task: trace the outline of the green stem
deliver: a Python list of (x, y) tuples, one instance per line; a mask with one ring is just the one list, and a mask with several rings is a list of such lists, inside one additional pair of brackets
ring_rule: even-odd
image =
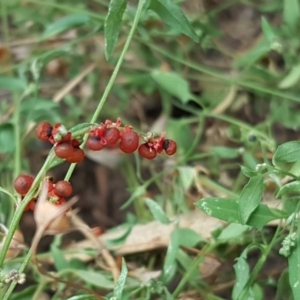
[(240, 294), (237, 299), (240, 300), (246, 299), (246, 297), (248, 293), (249, 290), (253, 284), (264, 264), (269, 254), (277, 242), (277, 238), (279, 234), (280, 230), (280, 226), (278, 226), (270, 244), (264, 249), (260, 258), (257, 263), (253, 269), (249, 278), (246, 285)]
[(199, 267), (199, 265), (204, 259), (206, 254), (210, 253), (217, 245), (216, 243), (208, 245), (207, 245), (197, 257), (196, 257), (191, 265), (191, 266), (184, 275), (172, 295), (174, 299), (177, 299), (178, 296), (184, 287), (184, 286)]
[(14, 178), (15, 178), (20, 174), (21, 168), (21, 141), (20, 122), (20, 105), (21, 99), (18, 95), (14, 95), (14, 110), (13, 114), (14, 132), (15, 143), (14, 162)]
[[(23, 273), (27, 265), (31, 258), (31, 251), (28, 251), (28, 252), (21, 265), (18, 272), (19, 272), (19, 274)], [(2, 300), (9, 300), (9, 298), (14, 289), (17, 284), (17, 282), (16, 281), (12, 281)]]
[(150, 43), (141, 38), (137, 38), (137, 40), (147, 45), (147, 46), (169, 58), (182, 64), (192, 69), (219, 79), (232, 85), (237, 85), (254, 90), (258, 91), (285, 99), (292, 100), (290, 101), (300, 102), (300, 100), (298, 96), (290, 94), (273, 89), (262, 86), (255, 82), (251, 82), (246, 79), (241, 79), (237, 76), (233, 77), (227, 74), (222, 74), (221, 72), (213, 70), (204, 66), (199, 65), (194, 63), (196, 62), (191, 62), (185, 59), (179, 58), (172, 54), (171, 50), (169, 52), (154, 44), (155, 43)]
[(4, 40), (4, 42), (7, 46), (9, 42), (9, 31), (8, 20), (7, 9), (6, 2), (7, 1), (3, 0), (1, 2), (1, 13), (2, 25), (2, 29)]
[[(146, 0), (140, 0), (137, 9), (133, 23), (124, 46), (117, 63), (115, 67), (111, 77), (106, 87), (93, 116), (90, 122), (91, 123), (95, 123), (100, 114), (101, 111), (105, 103), (112, 88), (116, 78), (118, 74), (124, 59), (125, 55), (127, 52), (130, 44), (133, 37), (133, 35), (138, 24), (139, 19), (142, 12), (142, 9)], [(76, 166), (76, 164), (71, 164), (71, 165), (65, 177), (65, 180), (69, 180)], [(88, 137), (88, 135), (86, 134), (82, 143), (81, 147), (85, 147), (84, 146)]]
[(43, 166), (37, 175), (30, 189), (26, 195), (25, 197), (17, 208), (10, 224), (9, 229), (9, 230), (2, 246), (0, 253), (0, 268), (1, 270), (5, 257), (6, 253), (9, 247), (11, 241), (13, 237), (14, 233), (18, 226), (20, 220), (23, 214), (23, 212), (26, 206), (36, 194), (36, 192), (38, 189), (42, 180), (52, 161), (54, 157), (54, 152), (52, 148)]

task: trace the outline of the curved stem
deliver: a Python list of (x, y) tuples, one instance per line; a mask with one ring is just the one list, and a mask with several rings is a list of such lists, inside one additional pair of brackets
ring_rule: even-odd
[[(97, 107), (91, 119), (90, 123), (95, 123), (100, 114), (101, 111), (105, 103), (112, 88), (116, 78), (118, 74), (124, 59), (125, 55), (127, 52), (130, 44), (132, 40), (133, 36), (134, 33), (141, 15), (144, 4), (146, 0), (140, 0), (137, 9), (134, 20), (133, 19), (133, 24), (129, 33), (126, 41), (124, 46), (117, 63), (115, 67), (111, 77), (106, 87)], [(65, 180), (69, 180), (76, 166), (76, 164), (71, 164), (67, 173), (65, 177)], [(82, 144), (81, 147), (84, 147), (85, 144), (88, 136), (86, 133)]]

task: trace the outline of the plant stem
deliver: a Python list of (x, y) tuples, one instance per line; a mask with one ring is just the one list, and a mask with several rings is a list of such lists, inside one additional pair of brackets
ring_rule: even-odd
[(20, 145), (21, 140), (20, 125), (20, 105), (21, 99), (19, 95), (15, 94), (14, 95), (14, 110), (13, 114), (14, 134), (15, 142), (14, 161), (14, 178), (15, 178), (20, 174), (21, 168), (21, 143)]
[[(95, 123), (100, 114), (101, 111), (105, 103), (112, 88), (119, 71), (123, 62), (125, 55), (127, 52), (132, 39), (139, 20), (142, 12), (142, 9), (146, 0), (140, 0), (137, 9), (134, 20), (126, 41), (114, 70), (107, 85), (96, 109), (93, 116), (92, 117), (90, 123)], [(76, 164), (71, 164), (71, 165), (65, 177), (65, 180), (69, 180), (76, 166)], [(88, 136), (88, 134), (86, 134), (82, 143), (81, 147), (84, 147), (85, 144)]]

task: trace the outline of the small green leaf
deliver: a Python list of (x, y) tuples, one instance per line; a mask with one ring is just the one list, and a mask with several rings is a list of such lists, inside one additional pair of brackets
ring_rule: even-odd
[(282, 81), (278, 84), (279, 88), (284, 89), (289, 88), (293, 86), (299, 82), (300, 78), (300, 64), (298, 64), (292, 67), (292, 68), (286, 76), (286, 77), (282, 79)]
[(290, 194), (300, 194), (300, 181), (292, 181), (294, 182), (290, 182), (281, 187), (276, 195), (276, 197), (279, 197), (283, 195)]
[(137, 198), (143, 196), (146, 192), (146, 186), (144, 185), (140, 186), (138, 186), (131, 195), (129, 199), (121, 206), (121, 210), (125, 209)]
[(51, 254), (54, 260), (55, 268), (56, 266), (57, 271), (62, 271), (60, 270), (66, 269), (69, 267), (69, 263), (68, 262), (65, 258), (63, 253), (56, 245), (52, 244), (51, 247)]
[(296, 236), (296, 241), (295, 239), (296, 246), (291, 248), (291, 253), (288, 258), (289, 272), (289, 280), (291, 288), (293, 293), (294, 299), (300, 299), (300, 238), (299, 231)]
[(218, 157), (223, 158), (231, 159), (236, 158), (240, 155), (240, 149), (238, 148), (232, 148), (220, 146), (215, 146), (213, 147), (212, 148), (212, 152), (216, 154)]
[(154, 11), (167, 25), (176, 30), (188, 36), (197, 43), (199, 39), (186, 17), (181, 10), (178, 5), (177, 5), (171, 0), (151, 0), (150, 4), (149, 9)]
[(172, 232), (165, 259), (163, 269), (163, 279), (164, 283), (168, 282), (172, 279), (175, 274), (176, 266), (176, 258), (179, 247), (178, 235), (176, 233)]
[(151, 76), (155, 82), (171, 95), (179, 99), (183, 104), (187, 103), (190, 99), (195, 99), (194, 95), (190, 94), (189, 84), (182, 76), (176, 73), (172, 72), (167, 72), (156, 70), (151, 72)]
[(126, 280), (128, 272), (128, 270), (124, 258), (122, 258), (122, 266), (121, 273), (118, 279), (118, 280), (115, 285), (113, 292), (113, 296), (112, 297), (117, 300), (121, 300), (122, 299), (122, 295)]
[(284, 0), (283, 17), (283, 22), (288, 28), (289, 33), (290, 32), (292, 38), (293, 34), (297, 31), (299, 25), (300, 17), (300, 9), (298, 0)]
[(252, 177), (250, 179), (246, 186), (245, 185), (240, 195), (238, 200), (239, 206), (239, 212), (242, 224), (246, 224), (250, 216), (260, 203), (263, 193), (263, 176), (259, 175), (258, 176)]
[[(241, 223), (238, 210), (239, 205), (237, 201), (235, 200), (223, 198), (205, 198), (195, 203), (196, 207), (197, 207), (207, 214), (213, 217), (226, 221), (230, 223)], [(260, 203), (256, 209), (247, 221), (247, 225), (257, 228), (261, 229), (265, 225), (271, 221), (278, 219), (286, 218), (288, 216), (283, 212), (275, 209), (271, 209), (266, 205)]]
[(80, 277), (80, 278), (86, 282), (98, 287), (105, 289), (113, 289), (114, 287), (114, 283), (110, 280), (100, 273), (100, 271), (96, 272), (92, 270), (87, 270), (89, 271), (83, 270), (72, 270), (72, 273), (75, 274)]
[(268, 21), (267, 21), (265, 17), (262, 17), (261, 21), (261, 25), (262, 29), (264, 35), (268, 41), (270, 43), (274, 42), (274, 41), (276, 38), (276, 36), (273, 29), (270, 25)]
[(7, 90), (13, 92), (20, 92), (24, 91), (26, 87), (26, 83), (25, 81), (18, 78), (10, 77), (0, 77), (0, 89)]
[(186, 190), (190, 188), (196, 177), (196, 172), (194, 167), (186, 166), (180, 166), (182, 167), (177, 167), (178, 173), (179, 171), (179, 176), (180, 182), (184, 190)]
[(165, 214), (161, 207), (154, 201), (151, 199), (147, 198), (146, 197), (145, 202), (154, 218), (164, 224), (168, 224), (171, 222)]
[(193, 230), (188, 228), (178, 228), (174, 230), (172, 234), (177, 235), (178, 244), (181, 246), (190, 247), (194, 247), (200, 242), (204, 240), (200, 235)]
[(82, 25), (87, 24), (90, 20), (88, 15), (84, 13), (79, 13), (75, 14), (69, 15), (58, 20), (47, 26), (46, 30), (44, 32), (42, 37), (43, 39), (47, 39), (58, 34), (62, 33), (62, 32), (75, 27), (78, 26)]
[(222, 230), (221, 234), (217, 237), (217, 240), (227, 241), (239, 238), (241, 235), (250, 229), (252, 228), (247, 225), (243, 225), (234, 223), (230, 223), (226, 228)]
[(69, 300), (95, 300), (95, 297), (93, 295), (87, 294), (86, 295), (82, 295), (72, 296), (73, 297), (66, 299)]
[(239, 299), (239, 296), (245, 287), (250, 276), (250, 269), (247, 260), (247, 247), (243, 252), (240, 257), (236, 259), (236, 264), (235, 262), (234, 268), (236, 276), (236, 280), (232, 293), (232, 299), (235, 300)]
[(286, 268), (281, 274), (278, 280), (277, 285), (276, 297), (275, 300), (290, 299), (292, 299), (292, 293), (291, 288), (289, 282), (289, 275)]
[(105, 22), (105, 51), (106, 59), (109, 60), (114, 50), (118, 37), (121, 24), (123, 15), (126, 7), (126, 0), (111, 0), (109, 5), (109, 9)]
[(300, 160), (300, 141), (290, 141), (279, 146), (276, 151), (273, 157), (273, 164), (275, 165), (278, 163), (287, 163), (294, 162)]
[(15, 136), (14, 135), (14, 128), (12, 124), (7, 122), (8, 123), (4, 123), (0, 124), (0, 153), (4, 153), (3, 154), (7, 153), (11, 153), (14, 151), (15, 147), (15, 139), (11, 137)]

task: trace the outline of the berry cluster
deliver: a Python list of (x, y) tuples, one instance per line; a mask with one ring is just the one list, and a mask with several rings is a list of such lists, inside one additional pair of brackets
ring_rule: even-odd
[(70, 131), (69, 133), (63, 124), (59, 123), (53, 126), (47, 122), (42, 122), (37, 125), (36, 132), (38, 138), (43, 141), (48, 141), (55, 145), (54, 150), (57, 157), (64, 159), (71, 163), (76, 163), (81, 162), (84, 158), (84, 151), (79, 147), (80, 143), (78, 139), (73, 139)]
[[(152, 134), (139, 134), (133, 130), (132, 126), (123, 126), (120, 118), (119, 117), (115, 123), (110, 120), (107, 120), (103, 123), (89, 128), (87, 132), (89, 136), (86, 143), (87, 148), (93, 151), (99, 151), (106, 147), (115, 147), (119, 141), (118, 147), (121, 151), (128, 154), (135, 152), (137, 149), (140, 156), (149, 159), (153, 159), (164, 150), (167, 155), (172, 155), (176, 153), (177, 147), (176, 142), (170, 139), (165, 139), (165, 131), (158, 137)], [(84, 157), (84, 151), (79, 147), (80, 143), (78, 139), (72, 138), (72, 133), (66, 130), (66, 129), (63, 125), (59, 123), (53, 126), (47, 122), (42, 122), (36, 127), (36, 132), (39, 139), (45, 141), (49, 141), (54, 144), (55, 154), (60, 158), (65, 159), (69, 162), (74, 163), (82, 161)], [(142, 138), (144, 142), (140, 145), (140, 138)]]
[[(61, 180), (54, 184), (52, 177), (47, 177), (48, 187), (48, 201), (52, 203), (57, 205), (61, 205), (67, 202), (65, 198), (70, 197), (73, 191), (72, 186), (69, 181)], [(33, 183), (34, 179), (31, 175), (19, 175), (14, 181), (14, 188), (16, 191), (23, 199), (31, 187)], [(34, 211), (36, 205), (37, 197), (33, 197), (26, 207), (24, 211), (30, 210)]]

